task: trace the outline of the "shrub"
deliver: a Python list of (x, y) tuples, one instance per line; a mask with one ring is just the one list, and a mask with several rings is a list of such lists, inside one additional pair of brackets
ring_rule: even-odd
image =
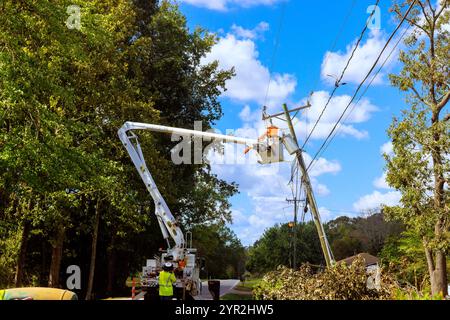
[(268, 273), (254, 290), (254, 295), (257, 300), (383, 300), (394, 299), (395, 293), (399, 288), (395, 281), (387, 275), (381, 275), (380, 284), (376, 289), (369, 289), (367, 284), (369, 276), (363, 258), (358, 258), (351, 266), (341, 263), (322, 272), (314, 273), (312, 269), (309, 265), (304, 265), (297, 271), (283, 267), (281, 267), (276, 271)]

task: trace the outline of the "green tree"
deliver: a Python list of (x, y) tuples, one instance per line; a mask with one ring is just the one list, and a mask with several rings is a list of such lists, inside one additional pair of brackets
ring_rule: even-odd
[(335, 259), (338, 261), (363, 252), (378, 256), (389, 238), (398, 236), (404, 229), (401, 223), (385, 221), (384, 213), (369, 213), (363, 216), (354, 218), (344, 217), (340, 217), (327, 223), (329, 239)]
[(210, 224), (196, 225), (191, 231), (193, 235), (193, 245), (198, 251), (199, 256), (205, 259), (206, 264), (205, 269), (202, 273), (204, 277), (221, 279), (232, 278), (237, 278), (244, 273), (245, 259), (245, 250), (237, 236), (222, 222), (217, 224)]
[(238, 191), (238, 186), (234, 183), (230, 184), (220, 179), (215, 175), (205, 170), (203, 170), (196, 173), (195, 182), (191, 191), (180, 200), (183, 204), (183, 212), (182, 217), (183, 225), (189, 228), (190, 226), (199, 225), (209, 222), (214, 221), (221, 223), (228, 223), (232, 222), (231, 211), (231, 206), (228, 199), (235, 195)]
[(277, 225), (265, 231), (264, 235), (248, 250), (248, 259), (246, 267), (250, 272), (255, 273), (262, 274), (266, 272), (275, 270), (278, 266), (282, 265), (288, 267), (292, 267), (293, 259), (293, 248), (294, 234), (296, 233), (297, 237), (297, 260), (298, 264), (309, 263), (317, 265), (324, 262), (319, 240), (315, 226), (313, 222), (298, 225), (295, 233), (289, 224)]
[[(390, 274), (396, 277), (397, 281), (404, 286), (409, 287), (426, 296), (431, 294), (430, 278), (428, 270), (427, 261), (423, 258), (425, 254), (423, 243), (423, 239), (413, 230), (408, 230), (399, 235), (390, 237), (386, 242), (379, 256), (382, 264)], [(447, 254), (447, 271), (450, 270), (450, 262)]]
[(327, 224), (329, 240), (334, 256), (338, 261), (363, 252), (363, 248), (362, 239), (355, 236), (356, 229), (355, 220), (351, 218), (343, 216), (345, 217), (340, 217), (328, 223)]
[[(390, 218), (401, 220), (409, 230), (412, 230), (421, 237), (428, 267), (433, 295), (441, 293), (447, 294), (446, 252), (448, 252), (450, 241), (449, 227), (450, 219), (448, 196), (450, 135), (449, 126), (450, 115), (444, 112), (450, 98), (449, 68), (450, 62), (450, 32), (444, 27), (450, 22), (449, 0), (442, 0), (434, 4), (430, 1), (418, 1), (414, 11), (407, 19), (415, 31), (405, 39), (406, 50), (402, 50), (399, 58), (403, 66), (399, 74), (390, 76), (392, 84), (408, 94), (407, 102), (410, 106), (409, 110), (404, 110), (401, 119), (395, 119), (388, 132), (393, 142), (393, 155), (385, 155), (387, 162), (387, 182), (402, 193), (401, 206), (386, 208), (386, 213)], [(402, 6), (413, 2), (409, 0), (394, 4), (393, 10), (400, 19)]]
[[(195, 119), (203, 121), (206, 130), (223, 114), (218, 99), (231, 72), (218, 70), (217, 63), (202, 66), (200, 60), (211, 48), (217, 38), (200, 29), (191, 32), (178, 8), (167, 1), (104, 1), (60, 0), (49, 2), (27, 0), (21, 1), (4, 0), (0, 6), (0, 225), (1, 276), (8, 286), (16, 274), (16, 283), (26, 275), (24, 282), (30, 283), (30, 278), (38, 275), (40, 284), (59, 285), (62, 264), (78, 264), (89, 270), (86, 297), (90, 298), (103, 286), (111, 292), (129, 272), (139, 270), (147, 257), (153, 255), (162, 244), (158, 226), (152, 215), (154, 209), (144, 186), (117, 136), (117, 129), (127, 120), (190, 127)], [(230, 185), (210, 174), (205, 165), (175, 166), (170, 162), (169, 152), (173, 145), (169, 138), (142, 133), (141, 142), (149, 167), (175, 215), (191, 224), (230, 220), (228, 197), (236, 192), (236, 185)], [(66, 27), (68, 5), (79, 5), (81, 9), (81, 30), (71, 30)], [(108, 270), (103, 278), (95, 277), (95, 266)], [(67, 194), (66, 188), (78, 192)], [(41, 270), (50, 269), (47, 275)], [(81, 246), (91, 250), (80, 250)]]
[[(144, 1), (136, 1), (137, 21), (138, 30), (133, 43), (137, 54), (129, 56), (130, 74), (139, 77), (139, 87), (143, 96), (151, 97), (154, 108), (158, 110), (161, 124), (185, 128), (194, 128), (194, 121), (202, 121), (204, 131), (208, 130), (223, 114), (218, 98), (225, 88), (225, 82), (232, 77), (232, 71), (218, 69), (218, 61), (206, 65), (202, 64), (202, 59), (211, 49), (217, 40), (216, 36), (201, 28), (190, 31), (185, 18), (180, 12), (177, 6), (168, 1), (162, 1), (156, 7)], [(166, 199), (171, 210), (177, 215), (187, 219), (188, 223), (200, 222), (201, 216), (212, 218), (213, 207), (204, 204), (212, 198), (208, 197), (200, 199), (199, 188), (206, 189), (202, 184), (207, 183), (206, 187), (219, 190), (225, 193), (233, 192), (234, 186), (230, 189), (224, 182), (209, 174), (207, 166), (202, 164), (190, 165), (170, 166), (164, 176), (171, 181), (182, 181), (183, 183), (172, 184), (170, 188), (164, 189), (167, 184), (162, 183), (162, 193)], [(174, 145), (170, 138), (162, 135), (157, 135), (151, 138), (156, 142), (152, 145), (163, 157), (168, 156)], [(229, 220), (222, 209), (216, 212), (220, 220)], [(130, 116), (128, 120), (141, 120), (138, 114)], [(196, 207), (203, 207), (207, 209), (202, 215)], [(199, 200), (205, 201), (202, 205)]]
[(413, 231), (407, 231), (398, 236), (388, 239), (380, 255), (381, 262), (391, 273), (396, 275), (397, 280), (403, 285), (407, 284), (416, 288), (423, 293), (428, 287), (429, 278), (426, 261), (423, 258), (425, 253), (422, 244), (421, 238)]

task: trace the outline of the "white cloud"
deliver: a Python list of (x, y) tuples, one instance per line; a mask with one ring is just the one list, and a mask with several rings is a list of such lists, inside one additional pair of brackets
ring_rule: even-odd
[[(318, 177), (325, 174), (336, 174), (342, 170), (342, 168), (338, 161), (330, 161), (323, 158), (316, 159), (316, 163), (309, 173), (311, 177)], [(309, 166), (312, 160), (312, 158), (309, 154), (305, 153), (304, 154), (305, 162), (307, 166)]]
[(261, 110), (252, 111), (250, 107), (251, 106), (246, 105), (243, 109), (239, 114), (239, 118), (245, 123), (257, 122), (261, 120), (262, 118)]
[(232, 33), (236, 35), (238, 37), (246, 39), (251, 39), (253, 40), (258, 39), (263, 37), (264, 32), (268, 31), (270, 27), (268, 23), (266, 22), (260, 22), (255, 28), (251, 29), (246, 29), (242, 27), (235, 24), (234, 23), (231, 29), (232, 29)]
[[(377, 189), (392, 190), (392, 189), (388, 184), (386, 180), (387, 178), (387, 174), (385, 171), (380, 177), (376, 178), (373, 182), (373, 184)], [(386, 155), (384, 154), (391, 156), (393, 153), (393, 144), (392, 142), (388, 142), (384, 144), (383, 144), (380, 149), (380, 154), (382, 155)]]
[(386, 154), (388, 155), (392, 155), (393, 153), (393, 144), (392, 142), (388, 142), (386, 143), (381, 147), (380, 151), (382, 155)]
[(354, 203), (353, 208), (357, 211), (363, 212), (374, 209), (379, 209), (383, 205), (390, 206), (394, 206), (399, 204), (401, 199), (401, 193), (397, 191), (391, 191), (386, 193), (382, 193), (378, 191), (374, 191), (373, 193), (362, 197), (356, 202)]
[(292, 94), (295, 90), (297, 82), (294, 76), (290, 74), (271, 74), (268, 68), (259, 61), (259, 53), (253, 40), (249, 39), (238, 39), (234, 34), (228, 34), (213, 47), (211, 52), (203, 60), (204, 64), (217, 60), (221, 69), (228, 69), (235, 68), (236, 76), (227, 82), (227, 89), (223, 96), (245, 103), (255, 102), (261, 105), (265, 102), (265, 98), (268, 86), (270, 84), (268, 95), (268, 105), (278, 105), (286, 101), (287, 97)]
[(233, 223), (238, 224), (239, 224), (245, 221), (246, 219), (245, 215), (239, 210), (233, 209), (232, 211), (232, 215)]
[[(265, 229), (277, 223), (283, 223), (292, 220), (292, 208), (286, 209), (285, 197), (290, 197), (292, 192), (288, 184), (291, 174), (291, 163), (285, 163), (269, 166), (262, 166), (258, 164), (256, 155), (252, 152), (246, 156), (247, 161), (243, 155), (244, 147), (228, 145), (224, 147), (228, 150), (223, 157), (241, 161), (242, 165), (228, 165), (212, 164), (212, 170), (220, 177), (228, 181), (236, 181), (240, 186), (241, 191), (247, 198), (253, 209), (249, 212), (245, 211), (246, 218), (234, 224), (233, 228), (245, 244), (251, 244), (261, 236)], [(318, 197), (327, 197), (331, 192), (327, 186), (320, 183), (319, 178), (326, 174), (337, 174), (343, 169), (338, 161), (320, 158), (310, 172), (311, 180), (314, 189)], [(235, 131), (236, 136), (255, 138), (261, 135), (264, 131), (265, 125), (261, 118), (261, 112), (259, 108), (252, 110), (247, 104), (238, 115), (244, 123), (243, 127)], [(350, 97), (340, 96), (333, 101), (333, 108), (323, 117), (327, 122), (327, 134), (342, 110), (349, 101)], [(366, 99), (361, 105), (360, 109), (349, 117), (348, 122), (357, 124), (367, 121), (377, 109)], [(318, 108), (323, 106), (330, 94), (326, 92), (317, 92), (310, 101)], [(365, 136), (364, 132), (361, 132), (347, 124), (345, 128), (345, 133), (360, 138)], [(341, 214), (349, 215), (344, 212), (339, 214), (323, 209), (324, 222), (330, 220)], [(310, 124), (319, 116), (318, 110), (308, 112), (306, 118)], [(274, 124), (285, 130), (287, 124), (275, 119)], [(296, 120), (296, 125), (299, 134), (305, 126), (300, 121)], [(305, 161), (308, 166), (312, 159), (308, 153), (304, 153)], [(286, 160), (293, 159), (287, 155)]]
[[(385, 171), (380, 177), (376, 178), (373, 182), (374, 187), (378, 189), (391, 190), (393, 189), (388, 185), (388, 184), (386, 180), (387, 178), (387, 174)], [(393, 153), (393, 144), (392, 142), (388, 142), (384, 144), (383, 144), (380, 149), (380, 154), (382, 155), (386, 154), (388, 155), (392, 155)]]
[(321, 219), (323, 223), (333, 220), (335, 217), (335, 213), (334, 215), (331, 211), (324, 207), (320, 207), (319, 210), (319, 214), (320, 212)]
[(345, 210), (331, 210), (327, 208), (321, 207), (319, 210), (322, 220), (325, 223), (330, 221), (339, 217), (346, 217), (355, 218), (359, 216), (359, 214), (354, 212), (349, 212)]
[[(271, 74), (268, 68), (261, 63), (255, 41), (268, 26), (262, 24), (251, 30), (234, 25), (231, 32), (225, 35), (213, 48), (211, 53), (204, 59), (203, 64), (217, 60), (221, 69), (228, 69), (235, 67), (236, 76), (226, 83), (228, 89), (222, 96), (247, 104), (238, 115), (245, 125), (234, 133), (237, 136), (256, 138), (264, 131), (265, 125), (261, 118), (261, 111), (259, 107), (253, 110), (248, 104), (255, 103), (262, 105), (265, 101), (265, 97), (269, 81), (271, 84), (268, 95), (269, 112), (279, 111), (281, 103), (286, 102), (295, 91), (297, 82), (292, 74)], [(288, 185), (291, 175), (291, 163), (284, 163), (268, 166), (257, 165), (257, 156), (252, 152), (246, 156), (243, 155), (244, 146), (225, 145), (225, 156), (214, 155), (211, 159), (220, 160), (212, 163), (212, 171), (222, 179), (238, 182), (242, 195), (247, 197), (252, 209), (233, 211), (235, 222), (233, 228), (244, 244), (248, 245), (257, 240), (265, 230), (277, 223), (285, 223), (292, 219), (291, 208), (286, 209), (286, 198), (291, 196), (291, 190)], [(339, 131), (341, 135), (362, 139), (368, 136), (367, 132), (356, 127), (356, 125), (367, 122), (378, 108), (367, 99), (363, 99), (341, 126)], [(321, 139), (326, 137), (350, 101), (351, 96), (343, 95), (334, 97), (330, 104), (312, 138)], [(296, 120), (296, 126), (299, 137), (305, 136), (319, 116), (329, 96), (328, 92), (322, 91), (314, 93), (310, 100), (312, 107), (302, 118)], [(313, 186), (319, 198), (327, 196), (331, 193), (327, 186), (319, 182), (319, 177), (325, 174), (336, 174), (342, 170), (339, 162), (320, 158), (310, 173)], [(325, 222), (335, 216), (330, 211), (322, 208)], [(241, 161), (239, 165), (222, 165), (225, 159), (234, 159), (234, 163)], [(287, 124), (275, 119), (274, 124), (283, 129)], [(309, 155), (305, 154), (307, 166), (312, 159)]]
[[(348, 83), (355, 83), (359, 84), (364, 78), (376, 60), (387, 40), (383, 34), (379, 31), (373, 30), (366, 41), (361, 43), (356, 51), (346, 72), (342, 81)], [(342, 71), (346, 65), (356, 44), (356, 39), (352, 44), (348, 45), (345, 52), (326, 52), (322, 66), (321, 75), (324, 80), (330, 84), (334, 84), (337, 78), (341, 75)], [(385, 65), (384, 70), (389, 70), (389, 68), (396, 60), (396, 53), (390, 57), (389, 61)], [(381, 72), (374, 81), (373, 84), (382, 84), (385, 73)], [(392, 48), (392, 44), (384, 53), (380, 61), (383, 61), (388, 55)]]
[[(448, 14), (449, 10), (450, 12), (450, 7), (447, 7), (443, 12), (441, 15), (439, 20), (438, 21), (438, 25), (440, 22), (440, 20), (445, 19), (445, 14)], [(441, 26), (442, 30), (448, 32), (450, 32), (450, 21), (449, 23), (443, 24)], [(440, 10), (445, 2), (445, 0), (441, 1), (437, 0), (436, 2), (437, 6), (437, 10)]]
[(387, 174), (386, 173), (382, 173), (384, 174), (380, 177), (374, 180), (373, 185), (378, 189), (384, 189), (388, 190), (392, 189), (388, 184), (386, 180), (387, 176)]
[[(344, 118), (344, 123), (339, 126), (337, 131), (340, 136), (349, 136), (360, 140), (368, 137), (368, 131), (357, 129), (354, 125), (360, 124), (369, 120), (374, 112), (379, 109), (367, 99), (362, 99), (356, 108), (350, 107), (353, 111), (348, 118)], [(294, 125), (299, 139), (306, 138), (312, 129), (330, 95), (327, 91), (320, 91), (314, 93), (310, 99), (312, 107), (302, 114), (301, 118), (294, 119)], [(327, 137), (333, 128), (336, 122), (352, 98), (346, 95), (336, 96), (332, 99), (330, 104), (316, 128), (311, 139), (323, 139)], [(261, 108), (253, 110), (247, 104), (239, 115), (244, 124), (244, 128), (238, 130), (240, 136), (252, 128), (253, 132), (252, 138), (259, 135), (253, 131), (264, 132), (265, 124), (261, 118)], [(286, 130), (286, 122), (274, 118), (274, 125)], [(271, 108), (268, 112), (279, 112), (281, 108), (278, 104), (278, 108)], [(299, 103), (301, 105), (306, 104), (306, 100)]]
[[(325, 122), (336, 122), (339, 118), (346, 107), (351, 100), (351, 97), (347, 95), (333, 97), (328, 108), (321, 119)], [(347, 123), (362, 123), (368, 121), (370, 118), (372, 113), (379, 109), (373, 105), (366, 99), (362, 99), (358, 106), (350, 115), (347, 120)], [(328, 92), (321, 91), (314, 93), (311, 99), (311, 103), (313, 107), (307, 114), (310, 121), (316, 121), (318, 118), (322, 110), (319, 106), (324, 106), (330, 95)]]
[(179, 0), (182, 2), (190, 4), (195, 6), (202, 7), (213, 10), (224, 11), (228, 10), (232, 6), (237, 6), (247, 8), (260, 5), (264, 5), (268, 6), (273, 5), (280, 2), (285, 0)]
[[(365, 139), (369, 137), (369, 133), (365, 130), (359, 130), (351, 125), (339, 124), (335, 132), (338, 132), (338, 135), (343, 137), (348, 136), (353, 137), (359, 140)], [(325, 139), (329, 134), (334, 127), (336, 123), (323, 122), (319, 122), (311, 137), (314, 140)], [(310, 132), (314, 126), (315, 122), (311, 122), (299, 121), (298, 131), (301, 137), (306, 137)]]
[[(380, 177), (376, 178), (373, 182), (374, 188), (381, 190), (387, 190), (386, 194), (378, 191), (375, 191), (371, 194), (361, 197), (353, 206), (356, 210), (361, 211), (365, 211), (373, 209), (377, 209), (384, 205), (391, 206), (398, 205), (400, 201), (401, 197), (401, 193), (392, 189), (388, 184), (386, 180), (387, 178), (387, 174), (385, 171)], [(387, 142), (381, 146), (380, 151), (381, 154), (386, 154), (391, 155), (393, 151), (393, 146), (392, 142)]]
[[(267, 228), (271, 227), (277, 223), (285, 223), (292, 220), (292, 208), (287, 208), (286, 198), (291, 197), (292, 193), (289, 183), (291, 176), (291, 162), (269, 165), (258, 165), (255, 152), (250, 152), (246, 157), (243, 153), (245, 147), (226, 144), (224, 158), (240, 160), (240, 164), (225, 165), (212, 162), (212, 171), (224, 180), (238, 182), (241, 193), (247, 197), (252, 211), (233, 210), (234, 223), (233, 228), (245, 245), (251, 244), (259, 238)], [(330, 194), (329, 188), (318, 181), (319, 177), (326, 174), (336, 174), (342, 169), (338, 161), (331, 161), (321, 158), (318, 164), (311, 173), (311, 181), (318, 197), (323, 197)], [(255, 129), (249, 126), (236, 131), (236, 136), (247, 136), (254, 137), (259, 135)], [(241, 114), (248, 115), (250, 112), (250, 108), (245, 108)], [(305, 160), (308, 164), (312, 157), (305, 153)], [(216, 154), (210, 157), (211, 160), (221, 158)]]
[[(321, 196), (327, 196), (331, 194), (331, 193), (327, 186), (322, 184), (317, 184), (317, 185), (314, 189), (317, 194)], [(313, 184), (315, 183), (313, 182), (312, 182)]]
[(442, 25), (442, 29), (445, 31), (450, 32), (450, 23), (449, 23)]
[(227, 9), (227, 5), (228, 1), (226, 0), (179, 0), (182, 2), (190, 4), (195, 6), (202, 7), (213, 10), (224, 11)]
[[(365, 139), (369, 135), (367, 131), (356, 129), (353, 125), (363, 123), (369, 120), (374, 112), (378, 111), (378, 108), (370, 102), (367, 98), (363, 98), (357, 106), (353, 104), (347, 109), (346, 115), (338, 127), (337, 132), (342, 136), (351, 136), (357, 139)], [(351, 100), (351, 97), (347, 95), (333, 97), (322, 117), (313, 134), (311, 139), (325, 139), (329, 134)], [(297, 125), (299, 137), (303, 137), (309, 134), (320, 115), (330, 96), (330, 93), (325, 91), (318, 91), (313, 94), (310, 99), (311, 107), (304, 115), (299, 125)], [(304, 100), (302, 104), (307, 103)]]

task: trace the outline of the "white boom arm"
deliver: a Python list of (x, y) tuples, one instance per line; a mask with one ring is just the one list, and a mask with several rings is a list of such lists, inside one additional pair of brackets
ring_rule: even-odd
[(184, 137), (202, 137), (207, 139), (246, 145), (252, 147), (257, 146), (258, 142), (257, 140), (236, 137), (206, 132), (176, 128), (142, 123), (126, 122), (118, 132), (120, 139), (125, 147), (131, 158), (155, 204), (155, 212), (164, 238), (168, 243), (170, 248), (169, 237), (173, 239), (175, 243), (175, 248), (180, 249), (185, 248), (185, 239), (183, 234), (168, 206), (158, 189), (154, 180), (146, 164), (138, 138), (133, 131), (136, 130), (148, 130), (154, 132), (173, 134), (177, 134)]

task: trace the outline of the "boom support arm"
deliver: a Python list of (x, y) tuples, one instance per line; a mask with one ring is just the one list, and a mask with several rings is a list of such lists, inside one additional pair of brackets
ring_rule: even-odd
[(164, 238), (168, 243), (170, 248), (169, 237), (174, 240), (176, 248), (180, 249), (185, 248), (185, 239), (183, 234), (168, 206), (158, 189), (156, 184), (146, 164), (138, 138), (133, 131), (136, 130), (145, 130), (162, 133), (171, 134), (177, 134), (181, 136), (202, 137), (207, 139), (246, 145), (254, 147), (258, 144), (258, 140), (249, 139), (198, 131), (141, 123), (127, 122), (118, 132), (120, 139), (131, 158), (155, 204), (155, 212)]
[(160, 192), (148, 168), (137, 136), (131, 131), (130, 131), (132, 127), (125, 126), (119, 130), (119, 137), (131, 158), (155, 204), (155, 213), (164, 238), (168, 243), (170, 248), (169, 236), (173, 239), (177, 248), (185, 248), (185, 241), (184, 236), (168, 206)]

